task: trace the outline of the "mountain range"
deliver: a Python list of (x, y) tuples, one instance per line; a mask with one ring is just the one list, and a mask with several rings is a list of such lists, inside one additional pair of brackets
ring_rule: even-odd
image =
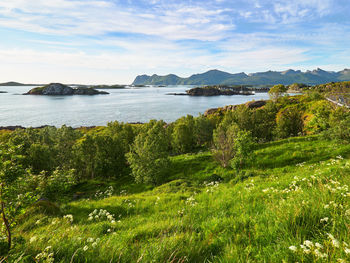
[(331, 82), (346, 81), (350, 81), (350, 69), (345, 69), (339, 72), (327, 71), (318, 68), (315, 70), (303, 72), (299, 70), (290, 69), (285, 71), (271, 71), (246, 74), (245, 72), (233, 74), (218, 70), (211, 70), (201, 74), (195, 74), (187, 78), (182, 78), (176, 75), (172, 74), (161, 76), (155, 74), (151, 76), (147, 75), (141, 75), (137, 76), (132, 85), (271, 85), (280, 84), (289, 85), (295, 83), (301, 83), (311, 85), (316, 85)]

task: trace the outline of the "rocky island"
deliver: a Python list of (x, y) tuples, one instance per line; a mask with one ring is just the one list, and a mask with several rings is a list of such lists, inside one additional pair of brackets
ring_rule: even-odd
[(106, 94), (110, 94), (107, 92), (103, 91), (99, 91), (95, 89), (92, 88), (82, 87), (73, 88), (63, 84), (57, 83), (52, 83), (42, 87), (38, 87), (32, 89), (23, 95), (76, 95), (91, 95)]
[(197, 87), (186, 91), (186, 93), (169, 93), (166, 95), (179, 95), (200, 96), (212, 96), (229, 95), (227, 96), (236, 95), (253, 95), (255, 94), (246, 87), (234, 86), (206, 86), (204, 87)]

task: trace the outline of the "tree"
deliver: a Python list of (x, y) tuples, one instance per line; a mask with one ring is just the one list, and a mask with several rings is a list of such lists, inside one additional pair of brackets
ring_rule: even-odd
[(271, 99), (276, 101), (277, 100), (281, 97), (286, 93), (288, 89), (284, 85), (280, 84), (278, 85), (276, 85), (271, 88), (268, 93)]
[(235, 123), (228, 124), (223, 121), (215, 131), (214, 129), (213, 139), (214, 143), (213, 154), (214, 158), (224, 167), (228, 166), (232, 159), (232, 165), (236, 167), (242, 167), (246, 158), (248, 157), (253, 145), (253, 140), (250, 131), (241, 130)]
[(177, 120), (174, 124), (172, 134), (172, 145), (174, 150), (178, 153), (187, 153), (193, 151), (193, 150), (195, 146), (195, 141), (194, 128), (195, 122), (192, 115), (188, 115), (185, 117), (183, 117)]
[(165, 124), (163, 121), (155, 121), (153, 120), (146, 124), (136, 137), (130, 151), (126, 156), (132, 170), (132, 174), (136, 182), (141, 183), (151, 183), (155, 185), (163, 181), (170, 163), (168, 156), (168, 148), (169, 142), (166, 131)]
[(303, 124), (302, 113), (296, 106), (289, 106), (279, 111), (276, 118), (276, 126), (277, 136), (281, 138), (286, 138), (292, 136), (297, 136), (301, 133), (303, 132), (304, 122)]
[(204, 145), (208, 146), (212, 142), (213, 138), (213, 134), (214, 126), (211, 120), (203, 115), (198, 116), (200, 117), (195, 118), (194, 129), (195, 141), (197, 146), (200, 147)]
[(35, 194), (36, 188), (32, 189), (28, 188), (28, 184), (27, 180), (30, 176), (29, 172), (23, 168), (24, 157), (18, 153), (21, 151), (20, 146), (14, 146), (10, 144), (0, 144), (0, 204), (1, 208), (0, 213), (4, 225), (8, 243), (8, 248), (11, 249), (12, 239), (12, 233), (11, 229), (14, 222), (13, 221), (16, 216), (23, 211), (23, 208), (27, 206), (35, 200), (37, 196)]

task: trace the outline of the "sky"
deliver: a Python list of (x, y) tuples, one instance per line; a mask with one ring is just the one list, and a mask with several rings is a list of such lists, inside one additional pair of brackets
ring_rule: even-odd
[(233, 73), (244, 72), (248, 73), (272, 70), (282, 71), (288, 69), (312, 70), (319, 67), (326, 70), (337, 71), (350, 67), (350, 0), (200, 0), (79, 0), (0, 0), (0, 82), (15, 81), (30, 83), (47, 83), (52, 82), (90, 84), (130, 84), (138, 74), (155, 74), (164, 75), (172, 73), (185, 77), (212, 69), (217, 69)]

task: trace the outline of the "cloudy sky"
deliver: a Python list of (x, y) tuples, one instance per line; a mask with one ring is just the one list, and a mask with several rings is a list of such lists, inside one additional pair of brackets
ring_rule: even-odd
[(162, 74), (174, 73), (184, 77), (211, 69), (218, 69), (234, 73), (243, 71), (247, 73), (270, 70), (283, 70), (291, 68), (305, 70), (319, 67), (328, 70), (341, 70), (350, 66), (350, 0), (344, 0), (160, 0), (0, 0), (0, 82), (13, 80), (24, 82), (103, 83), (131, 83), (138, 74)]

